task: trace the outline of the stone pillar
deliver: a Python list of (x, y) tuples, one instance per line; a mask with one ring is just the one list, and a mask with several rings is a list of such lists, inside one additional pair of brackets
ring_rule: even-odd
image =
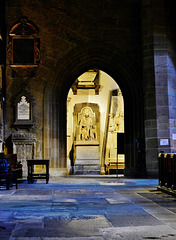
[(154, 62), (153, 29), (153, 15), (151, 1), (143, 0), (142, 22), (143, 46), (143, 68), (144, 90), (144, 119), (145, 127), (146, 161), (146, 168), (148, 176), (156, 176), (158, 167), (157, 164), (158, 145), (157, 132), (157, 125), (158, 127), (157, 120), (156, 110), (155, 87), (155, 75)]
[(2, 152), (3, 148), (2, 150), (3, 146), (3, 118), (2, 105), (2, 101), (1, 103), (2, 99), (2, 75), (1, 64), (0, 67), (0, 152)]
[[(53, 176), (64, 176), (67, 174), (66, 161), (66, 98), (61, 94), (60, 96), (59, 93), (60, 93), (58, 88), (50, 83), (48, 83), (45, 88), (44, 101), (44, 140), (43, 144), (44, 152), (44, 158), (49, 159), (50, 159), (50, 175)], [(55, 94), (54, 92), (55, 89)]]
[(6, 13), (5, 8), (6, 4), (5, 1), (2, 1), (0, 0), (0, 152), (4, 151), (3, 150), (4, 133), (5, 129), (4, 123), (5, 105), (5, 74), (6, 68), (5, 70), (6, 62), (6, 42), (5, 37), (6, 39), (6, 35), (5, 13)]
[(173, 52), (173, 47), (168, 37), (168, 29), (166, 20), (167, 18), (166, 14), (167, 10), (164, 0), (159, 1), (151, 0), (147, 1), (143, 0), (143, 35), (144, 75), (145, 108), (145, 126), (146, 148), (146, 162), (147, 172), (149, 176), (157, 176), (158, 168), (158, 163), (157, 156), (160, 151), (171, 152), (173, 148), (171, 147), (172, 137), (174, 133), (176, 133), (174, 125), (174, 118), (176, 111), (174, 106), (176, 101), (175, 80), (175, 69), (174, 64), (175, 58)]
[(169, 115), (169, 120), (170, 140), (170, 152), (176, 152), (176, 69), (175, 71), (176, 58), (175, 45), (176, 47), (175, 40), (175, 24), (176, 20), (175, 7), (174, 8), (175, 1), (167, 1), (166, 8), (166, 30), (167, 28), (166, 34), (166, 38), (165, 38), (167, 42), (167, 53), (166, 57), (167, 61), (167, 75), (168, 91), (168, 95)]

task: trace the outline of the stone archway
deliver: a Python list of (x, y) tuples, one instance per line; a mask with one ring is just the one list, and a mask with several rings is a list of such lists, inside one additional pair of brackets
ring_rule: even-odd
[[(132, 176), (138, 176), (140, 172), (143, 175), (145, 170), (142, 172), (138, 156), (135, 139), (144, 139), (143, 101), (141, 76), (139, 75), (137, 70), (127, 58), (119, 53), (115, 52), (112, 47), (101, 43), (90, 43), (88, 44), (73, 50), (66, 55), (62, 60), (58, 62), (57, 74), (55, 78), (55, 83), (46, 87), (44, 101), (45, 109), (50, 111), (44, 111), (44, 157), (49, 157), (51, 160), (51, 168), (65, 174), (66, 170), (66, 103), (68, 91), (76, 78), (84, 72), (95, 67), (104, 71), (114, 79), (118, 79), (118, 83), (124, 95), (125, 121), (125, 139), (126, 167), (125, 175)], [(144, 164), (145, 159), (142, 160)], [(139, 166), (140, 171), (138, 169)]]

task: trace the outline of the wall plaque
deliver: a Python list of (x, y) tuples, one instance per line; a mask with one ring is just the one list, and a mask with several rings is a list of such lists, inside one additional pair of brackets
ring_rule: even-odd
[(176, 134), (172, 134), (173, 141), (174, 140), (176, 140)]
[(14, 121), (13, 125), (17, 130), (23, 128), (29, 129), (30, 128), (34, 125), (33, 120), (33, 109), (35, 102), (34, 98), (33, 97), (30, 93), (30, 92), (25, 89), (22, 89), (21, 93), (20, 93), (15, 97), (14, 104), (15, 121)]
[(27, 101), (25, 96), (23, 96), (22, 95), (21, 100), (17, 105), (17, 119), (22, 120), (30, 120), (30, 103), (28, 102)]
[(169, 139), (160, 139), (160, 146), (165, 146), (169, 145)]

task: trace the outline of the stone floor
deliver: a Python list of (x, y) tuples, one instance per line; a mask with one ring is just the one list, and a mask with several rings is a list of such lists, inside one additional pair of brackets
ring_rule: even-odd
[(64, 177), (66, 178), (50, 179), (49, 185), (40, 179), (33, 184), (29, 184), (25, 181), (19, 184), (19, 189), (12, 188), (11, 190), (0, 189), (0, 239), (4, 240), (8, 239), (12, 240), (48, 240), (66, 240), (70, 239), (77, 240), (109, 240), (113, 239), (126, 240), (168, 239), (176, 239), (176, 198), (156, 190), (158, 182), (156, 179), (138, 179), (93, 177)]

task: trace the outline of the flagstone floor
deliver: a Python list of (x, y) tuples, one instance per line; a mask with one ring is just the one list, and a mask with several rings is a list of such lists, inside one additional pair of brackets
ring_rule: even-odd
[(31, 184), (27, 184), (27, 181), (23, 181), (18, 185), (19, 189), (11, 188), (10, 190), (0, 189), (0, 240), (4, 240), (8, 239), (13, 240), (67, 240), (71, 239), (76, 240), (116, 240), (145, 240), (149, 239), (176, 240), (176, 198), (161, 192), (157, 190), (158, 179), (140, 179), (93, 177), (63, 177), (50, 179), (49, 184), (45, 184), (45, 181), (38, 180)]

